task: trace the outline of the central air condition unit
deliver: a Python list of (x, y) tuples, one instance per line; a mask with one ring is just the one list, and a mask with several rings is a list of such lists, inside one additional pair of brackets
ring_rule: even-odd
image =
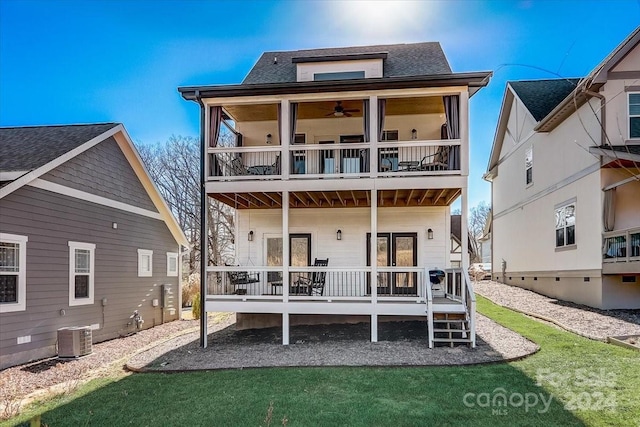
[(75, 358), (92, 353), (92, 329), (88, 325), (83, 327), (70, 327), (58, 329), (58, 358)]

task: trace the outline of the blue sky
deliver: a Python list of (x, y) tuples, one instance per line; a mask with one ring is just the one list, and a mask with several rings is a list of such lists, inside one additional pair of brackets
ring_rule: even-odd
[(123, 122), (134, 141), (142, 143), (164, 142), (172, 135), (198, 136), (198, 106), (181, 99), (176, 88), (183, 85), (240, 83), (263, 51), (427, 41), (439, 41), (455, 72), (491, 70), (495, 72), (490, 84), (471, 99), (471, 135), (470, 206), (490, 199), (490, 185), (480, 179), (486, 168), (505, 84), (509, 80), (584, 76), (640, 24), (640, 0), (578, 1), (320, 1), (153, 1), (149, 0), (37, 1), (0, 0), (0, 126), (105, 122)]

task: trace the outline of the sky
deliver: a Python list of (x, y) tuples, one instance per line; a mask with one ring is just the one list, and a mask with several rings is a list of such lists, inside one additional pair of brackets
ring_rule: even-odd
[(0, 126), (13, 126), (107, 122), (122, 122), (134, 141), (140, 144), (164, 143), (173, 135), (199, 137), (199, 113), (197, 104), (182, 100), (176, 88), (180, 86), (240, 83), (263, 51), (436, 41), (440, 42), (454, 72), (489, 71), (494, 73), (489, 85), (478, 92), (470, 101), (470, 149), (469, 206), (491, 201), (490, 185), (481, 179), (486, 170), (506, 81), (585, 76), (640, 24), (640, 0), (562, 1), (464, 1), (292, 1), (114, 0), (70, 1), (0, 0)]

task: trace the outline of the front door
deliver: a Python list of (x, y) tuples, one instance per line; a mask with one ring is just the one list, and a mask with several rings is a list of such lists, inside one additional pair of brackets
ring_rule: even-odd
[[(392, 267), (413, 267), (417, 266), (417, 233), (378, 233), (376, 245), (377, 254), (376, 258), (378, 267), (394, 266)], [(378, 290), (378, 294), (384, 295), (394, 294), (413, 295), (417, 294), (417, 273), (413, 272), (381, 272), (377, 274)], [(371, 244), (371, 234), (367, 232), (367, 266), (370, 266)], [(370, 294), (370, 279), (368, 282), (368, 291)]]

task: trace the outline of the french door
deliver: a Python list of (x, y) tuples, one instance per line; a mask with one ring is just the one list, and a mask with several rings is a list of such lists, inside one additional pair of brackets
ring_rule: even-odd
[[(413, 267), (417, 266), (417, 233), (378, 233), (376, 244), (376, 253), (377, 265), (380, 267)], [(378, 294), (407, 295), (417, 295), (417, 273), (413, 272), (380, 272), (377, 276), (377, 281), (378, 285), (377, 290)], [(371, 265), (370, 261), (371, 257), (371, 233), (367, 233), (367, 266)], [(371, 293), (371, 283), (368, 279), (368, 292)]]

